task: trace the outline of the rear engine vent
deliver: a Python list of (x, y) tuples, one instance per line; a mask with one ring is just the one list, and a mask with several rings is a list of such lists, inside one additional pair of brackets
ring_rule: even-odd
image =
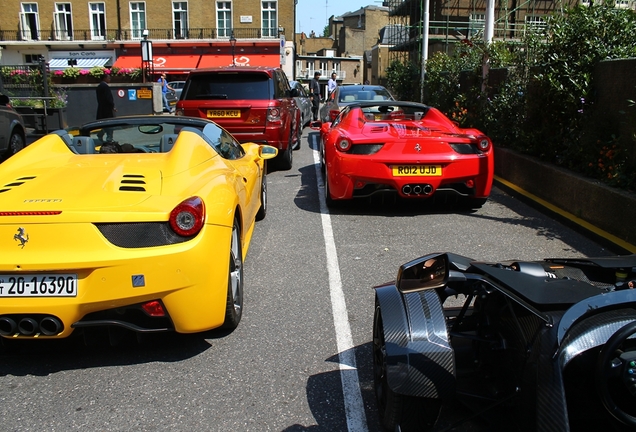
[(146, 191), (145, 186), (146, 184), (144, 175), (127, 174), (123, 176), (119, 190), (122, 191), (137, 191), (144, 192)]

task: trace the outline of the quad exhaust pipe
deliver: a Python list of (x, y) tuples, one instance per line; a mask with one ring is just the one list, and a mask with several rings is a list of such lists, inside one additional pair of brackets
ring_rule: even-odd
[(430, 195), (433, 191), (432, 185), (428, 184), (407, 184), (402, 187), (402, 193), (407, 196), (414, 195), (418, 196), (421, 195)]
[(32, 336), (37, 334), (41, 334), (45, 336), (53, 336), (62, 332), (64, 327), (60, 319), (54, 316), (34, 317), (22, 317), (17, 319), (7, 316), (2, 316), (0, 319), (0, 335), (5, 336), (13, 336), (17, 335), (22, 336)]

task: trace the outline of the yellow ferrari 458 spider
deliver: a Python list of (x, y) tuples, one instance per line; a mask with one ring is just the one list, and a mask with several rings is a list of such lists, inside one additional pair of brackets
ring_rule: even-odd
[(264, 217), (267, 209), (266, 160), (277, 156), (276, 148), (251, 143), (240, 144), (226, 131), (211, 121), (187, 117), (137, 116), (91, 122), (81, 127), (52, 133), (38, 140), (0, 165), (0, 335), (4, 338), (64, 338), (76, 331), (100, 327), (111, 329), (123, 328), (140, 333), (171, 331), (182, 333), (200, 332), (218, 327), (235, 328), (241, 319), (243, 304), (243, 263), (256, 221)]

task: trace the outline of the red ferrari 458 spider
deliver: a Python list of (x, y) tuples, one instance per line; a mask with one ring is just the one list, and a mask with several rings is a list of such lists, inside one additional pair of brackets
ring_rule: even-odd
[(494, 168), (493, 146), (491, 140), (478, 130), (461, 128), (435, 108), (420, 103), (391, 101), (375, 101), (347, 105), (333, 122), (323, 123), (320, 127), (320, 158), (325, 180), (325, 194), (327, 205), (332, 206), (340, 201), (360, 197), (367, 197), (380, 192), (396, 192), (403, 198), (428, 198), (445, 195), (458, 198), (460, 203), (475, 208), (481, 207), (486, 201), (491, 190)]

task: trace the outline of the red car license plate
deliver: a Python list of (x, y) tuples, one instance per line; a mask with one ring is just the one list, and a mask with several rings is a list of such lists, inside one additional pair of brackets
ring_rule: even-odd
[(442, 176), (442, 165), (391, 165), (393, 176)]

